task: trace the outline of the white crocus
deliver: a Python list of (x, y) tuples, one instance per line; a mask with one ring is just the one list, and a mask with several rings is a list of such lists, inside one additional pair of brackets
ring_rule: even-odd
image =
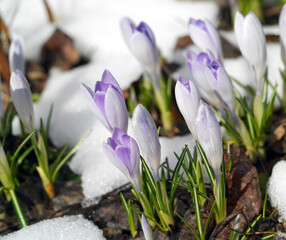
[(206, 103), (201, 100), (196, 120), (196, 125), (197, 139), (203, 149), (215, 175), (218, 184), (219, 181), (223, 156), (222, 138), (221, 133), (220, 126), (215, 116), (215, 115), (211, 109)]
[(222, 54), (222, 48), (219, 35), (215, 27), (207, 20), (196, 20), (192, 18), (189, 21), (189, 34), (194, 43), (203, 51), (205, 52), (209, 49), (214, 55), (216, 59), (222, 63), (223, 59)]
[(242, 54), (247, 61), (254, 76), (256, 81), (256, 92), (260, 93), (262, 88), (261, 84), (266, 68), (266, 42), (264, 33), (260, 22), (256, 15), (252, 12), (249, 12), (246, 17), (243, 17), (241, 13), (237, 11), (235, 18), (234, 29), (237, 41)]
[(133, 21), (127, 18), (123, 18), (121, 22), (121, 29), (124, 39), (130, 50), (137, 60), (140, 62), (147, 72), (151, 75), (155, 88), (159, 90), (160, 68), (160, 64), (158, 50), (156, 44), (154, 35), (150, 27), (146, 23), (142, 22), (137, 26), (133, 23)]
[(21, 43), (17, 40), (15, 40), (11, 42), (9, 50), (9, 61), (10, 71), (11, 73), (17, 71), (15, 70), (19, 70), (23, 72), (24, 74), (25, 68), (24, 64), (23, 53)]
[(179, 77), (175, 87), (175, 96), (178, 107), (185, 120), (190, 131), (195, 138), (196, 138), (196, 132), (195, 123), (198, 109), (199, 105), (200, 97), (198, 90), (195, 84), (190, 80), (189, 81), (183, 78), (184, 77)]
[(136, 107), (133, 113), (132, 122), (132, 126), (135, 137), (140, 147), (141, 153), (142, 156), (148, 165), (153, 176), (156, 182), (159, 178), (159, 170), (161, 159), (161, 146), (159, 141), (157, 129), (155, 123), (150, 114), (145, 107), (140, 104), (136, 106)]
[(19, 70), (14, 71), (16, 72), (12, 72), (10, 80), (10, 93), (13, 100), (13, 103), (15, 107), (19, 117), (21, 120), (23, 124), (28, 131), (28, 132), (32, 132), (34, 129), (34, 112), (32, 98), (32, 94), (28, 83), (25, 77), (21, 71)]

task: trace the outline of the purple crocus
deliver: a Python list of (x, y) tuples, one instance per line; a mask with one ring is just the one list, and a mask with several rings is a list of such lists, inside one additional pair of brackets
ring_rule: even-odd
[(133, 21), (128, 18), (124, 18), (121, 22), (121, 30), (124, 38), (130, 50), (137, 60), (143, 65), (145, 69), (151, 76), (155, 86), (158, 90), (159, 87), (160, 69), (159, 55), (156, 45), (155, 38), (150, 27), (146, 23), (142, 22), (137, 26), (133, 23)]
[(107, 139), (107, 143), (103, 143), (103, 148), (104, 152), (111, 163), (117, 167), (130, 181), (133, 185), (137, 191), (141, 191), (140, 184), (140, 174), (139, 170), (140, 154), (139, 148), (137, 143), (134, 139), (118, 128), (115, 128), (113, 132), (112, 137)]
[(222, 65), (216, 60), (211, 52), (196, 54), (192, 51), (188, 51), (187, 54), (188, 64), (192, 77), (198, 88), (203, 99), (210, 103), (218, 109), (223, 112), (223, 110), (226, 106), (232, 113), (234, 110), (235, 102), (233, 90), (233, 86), (231, 80)]
[(34, 129), (34, 113), (31, 90), (28, 83), (25, 77), (21, 71), (19, 70), (14, 71), (16, 72), (12, 72), (10, 79), (10, 93), (13, 100), (13, 103), (15, 107), (19, 117), (21, 120), (23, 124), (28, 131), (28, 132), (32, 132)]
[(21, 43), (17, 40), (13, 40), (10, 45), (9, 52), (9, 61), (10, 71), (11, 73), (17, 71), (15, 70), (19, 70), (24, 73), (25, 68), (24, 67), (24, 63), (22, 49)]
[(157, 129), (154, 121), (150, 114), (145, 107), (140, 104), (136, 106), (136, 107), (133, 113), (132, 124), (133, 132), (138, 143), (140, 147), (141, 153), (142, 156), (148, 165), (153, 176), (156, 182), (159, 178), (159, 170), (161, 159), (161, 146), (159, 140)]
[(183, 77), (179, 77), (175, 87), (175, 95), (177, 104), (179, 109), (185, 120), (190, 131), (196, 139), (196, 135), (195, 122), (199, 105), (200, 97), (198, 90), (196, 86), (193, 82), (194, 81), (184, 79)]
[(253, 12), (249, 12), (245, 18), (240, 12), (237, 12), (235, 17), (234, 28), (235, 33), (238, 44), (242, 54), (248, 63), (253, 74), (256, 80), (256, 91), (261, 93), (262, 87), (262, 82), (263, 78), (266, 68), (266, 41), (262, 26), (258, 18)]
[(220, 126), (215, 116), (215, 115), (211, 109), (206, 103), (201, 100), (196, 120), (196, 125), (197, 139), (203, 149), (216, 177), (217, 182), (219, 181), (223, 156), (222, 139), (221, 133)]
[(222, 63), (222, 49), (220, 40), (219, 35), (217, 31), (213, 25), (207, 20), (198, 20), (191, 18), (189, 21), (189, 32), (190, 36), (193, 41), (201, 50), (205, 52), (209, 49), (214, 55), (217, 60)]
[(115, 127), (119, 128), (125, 132), (127, 132), (128, 122), (128, 114), (124, 98), (121, 90), (119, 85), (115, 79), (109, 71), (105, 70), (102, 76), (101, 81), (96, 82), (94, 93), (90, 88), (84, 84), (82, 84), (82, 89), (86, 96), (89, 101), (91, 108), (94, 112), (103, 125), (111, 132), (112, 132)]

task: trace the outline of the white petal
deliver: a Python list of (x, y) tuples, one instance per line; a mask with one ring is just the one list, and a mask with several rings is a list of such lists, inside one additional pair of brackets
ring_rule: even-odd
[(10, 83), (10, 93), (13, 100), (14, 105), (19, 116), (24, 125), (29, 132), (31, 132), (34, 128), (34, 113), (31, 90), (28, 83), (25, 77), (22, 73), (21, 71), (17, 70), (11, 74)]
[(143, 34), (137, 31), (133, 35), (130, 42), (130, 47), (134, 55), (138, 60), (146, 69), (149, 73), (151, 73), (156, 72), (156, 68), (158, 61), (158, 53), (157, 49), (155, 49), (147, 37)]
[(127, 132), (128, 120), (128, 114), (126, 106), (124, 99), (114, 88), (110, 86), (107, 91), (106, 93), (105, 100), (105, 110), (108, 121), (112, 128), (113, 129), (116, 127), (120, 129), (125, 132)]
[(220, 168), (222, 163), (223, 154), (222, 145), (222, 140), (220, 127), (218, 122), (213, 112), (207, 104), (201, 101), (197, 116), (196, 123), (197, 138), (205, 153), (207, 158), (208, 158), (209, 162), (213, 169), (217, 177), (218, 173), (220, 172)]
[(161, 158), (161, 147), (158, 136), (157, 129), (155, 123), (147, 109), (140, 104), (135, 107), (133, 114), (132, 121), (133, 132), (136, 139), (139, 144), (141, 150), (141, 154), (144, 159), (155, 175), (154, 177), (158, 178), (158, 171), (160, 166)]

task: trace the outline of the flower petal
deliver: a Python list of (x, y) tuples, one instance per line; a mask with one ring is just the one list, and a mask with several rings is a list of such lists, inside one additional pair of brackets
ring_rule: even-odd
[(147, 163), (155, 179), (158, 179), (158, 171), (160, 166), (161, 158), (161, 147), (158, 136), (157, 129), (155, 123), (147, 109), (140, 104), (135, 107), (133, 114), (132, 121), (133, 132), (137, 141), (139, 144), (141, 150), (141, 154), (144, 159)]
[(12, 72), (10, 80), (10, 93), (13, 100), (14, 105), (19, 116), (24, 125), (29, 132), (33, 131), (34, 127), (34, 113), (31, 90), (28, 83), (25, 77), (21, 71), (20, 70), (16, 70), (16, 72)]
[(106, 116), (110, 125), (111, 130), (112, 130), (116, 127), (121, 129), (122, 131), (127, 132), (128, 122), (128, 114), (125, 102), (123, 97), (111, 86), (110, 86), (106, 93), (105, 98), (105, 110)]

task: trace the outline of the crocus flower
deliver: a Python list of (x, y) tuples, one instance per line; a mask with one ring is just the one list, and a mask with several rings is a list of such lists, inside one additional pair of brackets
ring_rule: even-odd
[(142, 227), (144, 236), (146, 240), (153, 240), (153, 234), (150, 226), (147, 220), (144, 215), (142, 215), (141, 220)]
[(235, 102), (233, 90), (233, 86), (230, 78), (222, 65), (214, 58), (213, 54), (209, 51), (206, 53), (201, 53), (197, 55), (193, 51), (188, 51), (187, 54), (188, 64), (192, 77), (198, 88), (202, 97), (222, 112), (226, 106), (232, 113), (234, 110)]
[(133, 185), (137, 191), (141, 191), (140, 184), (140, 174), (139, 170), (140, 154), (139, 148), (137, 143), (134, 139), (118, 128), (115, 128), (113, 132), (112, 137), (107, 139), (107, 143), (103, 143), (103, 148), (104, 152), (111, 163), (117, 167), (130, 181)]
[(195, 138), (196, 138), (196, 134), (195, 123), (197, 113), (199, 105), (200, 97), (199, 93), (195, 84), (190, 80), (189, 81), (183, 78), (184, 77), (179, 77), (175, 87), (175, 96), (178, 107), (185, 120), (190, 131)]
[(201, 50), (205, 52), (209, 49), (214, 55), (216, 59), (218, 59), (222, 64), (222, 49), (220, 39), (217, 31), (213, 25), (207, 20), (196, 20), (192, 18), (189, 21), (189, 32), (190, 36), (193, 41)]
[(280, 36), (281, 54), (284, 65), (285, 67), (286, 65), (286, 5), (285, 3), (280, 14), (279, 21)]
[(197, 139), (203, 149), (216, 177), (217, 182), (219, 181), (223, 156), (222, 139), (221, 133), (220, 126), (213, 112), (209, 106), (201, 100), (196, 120), (196, 125)]
[(139, 62), (143, 65), (145, 69), (151, 76), (155, 86), (158, 90), (159, 86), (158, 82), (160, 75), (160, 65), (158, 52), (155, 41), (155, 38), (150, 27), (146, 23), (142, 22), (137, 26), (128, 18), (124, 18), (121, 22), (121, 29), (124, 39), (132, 53)]
[(159, 170), (161, 158), (161, 146), (159, 141), (157, 129), (154, 121), (149, 113), (144, 106), (140, 104), (136, 106), (136, 107), (133, 113), (132, 124), (133, 132), (138, 143), (140, 147), (141, 153), (142, 156), (148, 165), (153, 176), (156, 182), (159, 178)]
[(20, 42), (17, 40), (13, 40), (10, 45), (9, 52), (9, 61), (10, 71), (11, 73), (16, 71), (17, 69), (23, 72), (24, 74), (24, 62), (23, 58), (22, 49)]
[(256, 91), (261, 93), (261, 84), (266, 68), (266, 42), (264, 33), (260, 22), (256, 15), (252, 12), (249, 12), (246, 17), (243, 17), (241, 13), (237, 11), (235, 18), (234, 29), (237, 41), (243, 56), (247, 61), (254, 76), (256, 81)]
[(10, 93), (13, 100), (14, 105), (19, 116), (19, 117), (24, 125), (28, 132), (32, 132), (34, 129), (34, 113), (31, 90), (28, 83), (25, 77), (21, 71), (19, 70), (14, 71), (16, 72), (12, 72), (10, 79)]
[(128, 114), (124, 98), (121, 90), (119, 85), (115, 79), (109, 71), (105, 70), (102, 76), (101, 81), (96, 82), (94, 92), (89, 87), (82, 83), (82, 89), (86, 96), (89, 101), (91, 108), (94, 112), (103, 125), (111, 132), (112, 132), (115, 127), (119, 128), (125, 132), (127, 131), (128, 123)]

